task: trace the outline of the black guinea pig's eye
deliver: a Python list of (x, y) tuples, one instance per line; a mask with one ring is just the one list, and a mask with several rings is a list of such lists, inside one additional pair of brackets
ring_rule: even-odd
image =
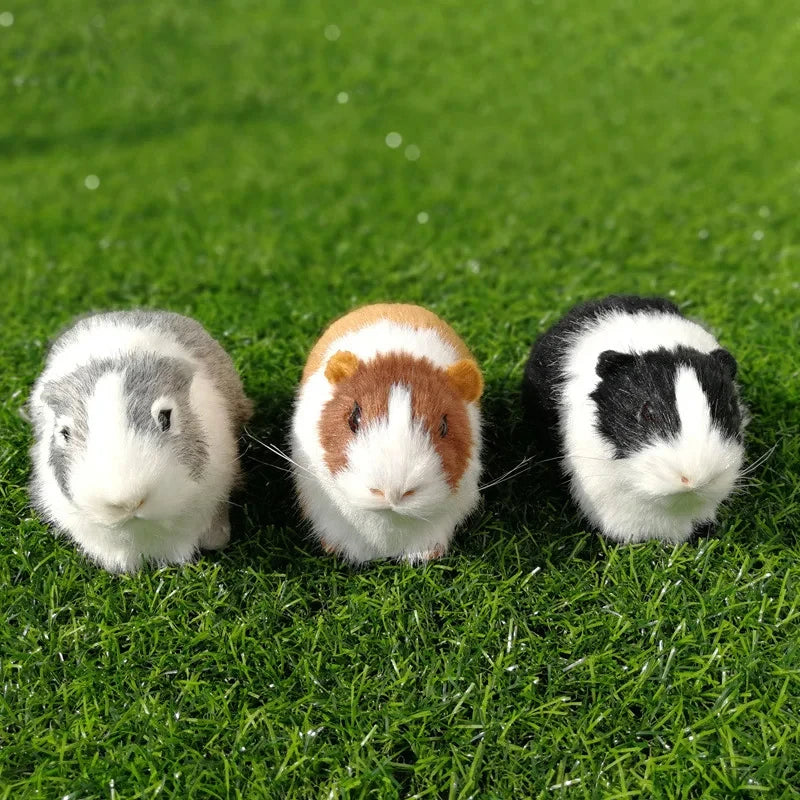
[(355, 433), (359, 430), (361, 419), (361, 409), (358, 403), (356, 401), (347, 421), (352, 432)]
[(446, 437), (448, 432), (448, 423), (447, 416), (446, 414), (442, 416), (439, 428), (439, 433), (442, 438)]
[(166, 431), (170, 429), (171, 423), (171, 419), (172, 409), (163, 409), (158, 412), (157, 421), (159, 426), (162, 431)]
[(650, 403), (646, 401), (642, 406), (639, 412), (639, 421), (643, 423), (651, 423), (654, 419), (654, 413)]

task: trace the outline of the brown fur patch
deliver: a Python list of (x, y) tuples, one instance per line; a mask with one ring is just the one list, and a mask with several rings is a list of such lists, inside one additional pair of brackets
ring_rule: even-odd
[(304, 382), (321, 367), (326, 352), (335, 341), (346, 334), (385, 319), (417, 329), (434, 329), (446, 343), (453, 347), (459, 358), (473, 358), (463, 341), (451, 327), (434, 313), (419, 305), (399, 304), (373, 304), (352, 311), (335, 321), (326, 329), (309, 354), (303, 373), (302, 382)]
[(352, 352), (340, 350), (333, 354), (327, 363), (325, 371), (325, 377), (331, 383), (338, 383), (355, 373), (359, 363), (359, 359)]
[[(472, 451), (472, 436), (466, 404), (445, 370), (437, 367), (426, 358), (416, 358), (408, 354), (397, 352), (377, 356), (369, 362), (360, 362), (354, 374), (335, 385), (333, 398), (324, 406), (319, 423), (321, 442), (325, 452), (325, 462), (333, 474), (347, 467), (346, 447), (356, 435), (350, 430), (349, 419), (356, 401), (361, 409), (361, 430), (388, 414), (389, 390), (396, 384), (408, 386), (411, 392), (412, 418), (424, 425), (442, 462), (445, 476), (451, 488), (456, 489), (465, 470)], [(442, 417), (447, 415), (447, 436), (441, 437)]]

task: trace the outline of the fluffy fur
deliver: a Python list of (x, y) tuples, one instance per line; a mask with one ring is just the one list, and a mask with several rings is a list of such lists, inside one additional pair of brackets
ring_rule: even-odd
[(682, 316), (676, 306), (666, 300), (615, 296), (577, 306), (535, 343), (525, 371), (523, 397), (529, 422), (559, 452), (574, 498), (586, 517), (608, 537), (624, 543), (656, 538), (672, 542), (683, 542), (700, 526), (714, 521), (719, 504), (731, 493), (745, 457), (742, 441), (746, 417), (735, 382), (736, 363), (707, 330)]
[(414, 306), (382, 305), (358, 310), (334, 324), (312, 351), (298, 395), (292, 426), (292, 454), (295, 465), (295, 480), (301, 506), (322, 546), (356, 563), (384, 557), (418, 561), (444, 554), (458, 524), (473, 511), (479, 499), (480, 451), (480, 374), (466, 348), (451, 328), (430, 312)]
[(85, 554), (110, 571), (135, 571), (144, 562), (181, 563), (193, 558), (199, 548), (222, 548), (229, 539), (228, 496), (239, 476), (237, 439), (252, 410), (230, 358), (196, 321), (168, 312), (135, 311), (107, 313), (81, 319), (53, 343), (44, 370), (34, 386), (29, 406), (35, 434), (32, 456), (31, 498), (42, 518), (71, 538)]

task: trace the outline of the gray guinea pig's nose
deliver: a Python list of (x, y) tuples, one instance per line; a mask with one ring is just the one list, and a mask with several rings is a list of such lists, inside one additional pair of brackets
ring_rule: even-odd
[(109, 510), (116, 513), (123, 513), (133, 514), (137, 511), (142, 508), (147, 498), (143, 496), (136, 496), (133, 498), (106, 502), (106, 505)]

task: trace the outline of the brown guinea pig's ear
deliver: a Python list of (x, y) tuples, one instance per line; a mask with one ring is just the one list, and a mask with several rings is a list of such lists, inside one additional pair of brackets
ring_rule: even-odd
[(468, 403), (478, 401), (483, 391), (483, 378), (477, 365), (472, 359), (461, 359), (447, 368), (446, 372), (451, 383), (456, 389), (462, 398)]
[(327, 380), (331, 383), (336, 384), (352, 376), (359, 366), (359, 360), (357, 356), (349, 351), (343, 351), (341, 350), (334, 353), (328, 361), (324, 373)]

